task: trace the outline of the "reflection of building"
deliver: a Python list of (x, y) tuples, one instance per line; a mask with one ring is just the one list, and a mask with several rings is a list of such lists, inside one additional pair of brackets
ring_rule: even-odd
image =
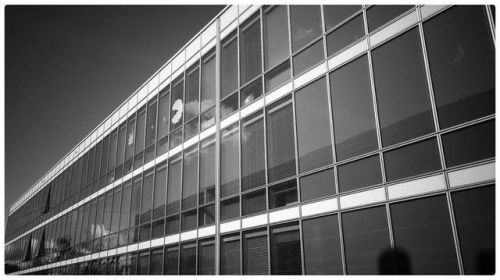
[(21, 274), (332, 274), (494, 274), (494, 122), (494, 11), (485, 6), (249, 6), (229, 6), (81, 143), (12, 206), (7, 228), (6, 269)]

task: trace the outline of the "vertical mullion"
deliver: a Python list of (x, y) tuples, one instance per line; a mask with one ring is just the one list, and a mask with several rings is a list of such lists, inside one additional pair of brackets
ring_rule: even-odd
[(220, 219), (219, 215), (220, 211), (220, 145), (221, 141), (220, 136), (220, 116), (221, 108), (220, 104), (221, 76), (221, 45), (220, 22), (220, 18), (217, 18), (215, 22), (216, 26), (216, 36), (215, 40), (216, 44), (215, 55), (215, 78), (216, 76), (215, 85), (215, 107), (216, 111), (215, 116), (215, 125), (216, 129), (215, 138), (215, 187), (215, 208), (214, 210), (215, 220), (215, 275), (220, 275)]

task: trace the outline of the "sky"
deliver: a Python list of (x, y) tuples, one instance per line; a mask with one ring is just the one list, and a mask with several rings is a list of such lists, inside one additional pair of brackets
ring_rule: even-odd
[(216, 15), (222, 10), (223, 6), (64, 6), (10, 6), (5, 7), (5, 207), (5, 218), (7, 218), (10, 205), (76, 145), (166, 62)]

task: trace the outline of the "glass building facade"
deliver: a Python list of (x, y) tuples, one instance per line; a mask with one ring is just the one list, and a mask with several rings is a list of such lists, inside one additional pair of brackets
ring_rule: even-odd
[(293, 5), (287, 6), (228, 6), (111, 115), (11, 207), (6, 232), (6, 273), (23, 274), (134, 274), (197, 275), (232, 274), (494, 274), (495, 270), (495, 15), (493, 6), (440, 6)]

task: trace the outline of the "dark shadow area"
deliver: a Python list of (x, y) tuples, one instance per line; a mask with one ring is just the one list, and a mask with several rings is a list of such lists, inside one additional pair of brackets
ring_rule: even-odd
[(494, 275), (495, 273), (495, 253), (493, 249), (489, 249), (491, 250), (483, 250), (477, 253), (476, 258), (476, 273), (480, 275)]
[(411, 266), (411, 262), (410, 258), (408, 254), (404, 249), (398, 248), (387, 248), (378, 256), (378, 262), (379, 274), (384, 275), (411, 275), (412, 273)]

